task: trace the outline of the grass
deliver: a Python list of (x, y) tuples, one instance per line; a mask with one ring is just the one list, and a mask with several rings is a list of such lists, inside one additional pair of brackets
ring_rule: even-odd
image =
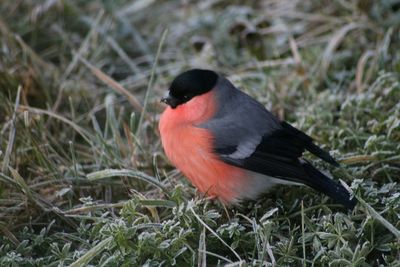
[[(399, 1), (311, 1), (290, 0), (278, 1), (203, 1), (195, 2), (142, 0), (138, 1), (18, 1), (4, 0), (0, 7), (0, 244), (0, 266), (129, 266), (143, 265), (212, 266), (400, 266), (400, 184), (400, 35)], [(308, 155), (317, 166), (348, 185), (360, 201), (353, 212), (348, 212), (317, 192), (304, 187), (279, 187), (257, 201), (225, 209), (220, 203), (205, 199), (168, 163), (160, 144), (157, 122), (163, 107), (159, 102), (174, 76), (191, 67), (211, 68), (223, 72), (238, 86), (256, 98), (276, 114), (309, 134), (341, 162), (343, 167), (335, 169)]]

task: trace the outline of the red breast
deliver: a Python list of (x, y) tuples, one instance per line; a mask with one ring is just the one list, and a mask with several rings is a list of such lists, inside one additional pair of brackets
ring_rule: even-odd
[(189, 101), (175, 108), (167, 107), (163, 113), (159, 123), (159, 127), (162, 143), (166, 154), (170, 161), (202, 192), (210, 196), (218, 197), (225, 202), (235, 202), (241, 194), (240, 190), (245, 181), (246, 171), (222, 162), (213, 152), (213, 135), (207, 130), (197, 126), (206, 121), (214, 116), (216, 109), (216, 100), (213, 90), (206, 93), (195, 97)]

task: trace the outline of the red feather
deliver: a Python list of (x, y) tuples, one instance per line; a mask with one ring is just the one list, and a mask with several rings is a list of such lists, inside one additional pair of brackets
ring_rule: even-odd
[(174, 109), (167, 107), (160, 119), (159, 127), (163, 147), (168, 158), (192, 183), (200, 191), (210, 196), (217, 197), (225, 202), (235, 202), (241, 194), (243, 189), (243, 185), (246, 181), (246, 171), (223, 162), (218, 157), (213, 151), (213, 137), (209, 131), (196, 126), (206, 121), (214, 115), (216, 110), (214, 93), (211, 91), (195, 97), (186, 103), (181, 105)]

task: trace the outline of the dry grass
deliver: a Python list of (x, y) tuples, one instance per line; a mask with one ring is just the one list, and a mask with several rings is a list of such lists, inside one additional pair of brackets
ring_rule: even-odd
[[(296, 266), (324, 265), (339, 266), (399, 266), (400, 155), (400, 70), (399, 1), (324, 1), (276, 0), (252, 1), (250, 5), (240, 1), (202, 1), (191, 3), (184, 1), (60, 1), (18, 1), (4, 0), (0, 7), (0, 200), (0, 266), (83, 266), (89, 264), (103, 266), (161, 265)], [(332, 169), (315, 159), (315, 163), (338, 179), (345, 180), (361, 201), (352, 214), (347, 212), (311, 189), (293, 187), (279, 188), (258, 201), (225, 211), (220, 204), (196, 197), (195, 191), (168, 162), (162, 152), (157, 130), (158, 117), (163, 108), (159, 102), (172, 78), (181, 71), (193, 67), (216, 69), (224, 73), (237, 85), (255, 97), (280, 117), (294, 123), (313, 137), (344, 164), (341, 169)]]

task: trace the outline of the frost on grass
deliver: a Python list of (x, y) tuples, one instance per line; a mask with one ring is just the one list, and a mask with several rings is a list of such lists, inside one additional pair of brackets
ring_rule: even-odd
[[(124, 266), (149, 265), (177, 266), (204, 265), (296, 266), (303, 265), (360, 266), (395, 265), (399, 260), (400, 243), (397, 236), (400, 216), (400, 95), (399, 74), (400, 70), (399, 7), (396, 1), (254, 1), (250, 4), (237, 5), (229, 1), (201, 1), (195, 4), (178, 1), (87, 1), (17, 1), (5, 0), (0, 6), (0, 216), (0, 266)], [(157, 122), (162, 109), (159, 102), (172, 78), (181, 71), (193, 67), (212, 68), (227, 74), (235, 84), (256, 98), (274, 113), (305, 131), (340, 161), (343, 167), (335, 169), (308, 155), (319, 168), (344, 181), (361, 201), (352, 214), (311, 189), (295, 187), (278, 188), (258, 201), (225, 208), (219, 203), (201, 198), (167, 161), (162, 151), (157, 131)], [(168, 32), (155, 65), (157, 51), (166, 28)]]

